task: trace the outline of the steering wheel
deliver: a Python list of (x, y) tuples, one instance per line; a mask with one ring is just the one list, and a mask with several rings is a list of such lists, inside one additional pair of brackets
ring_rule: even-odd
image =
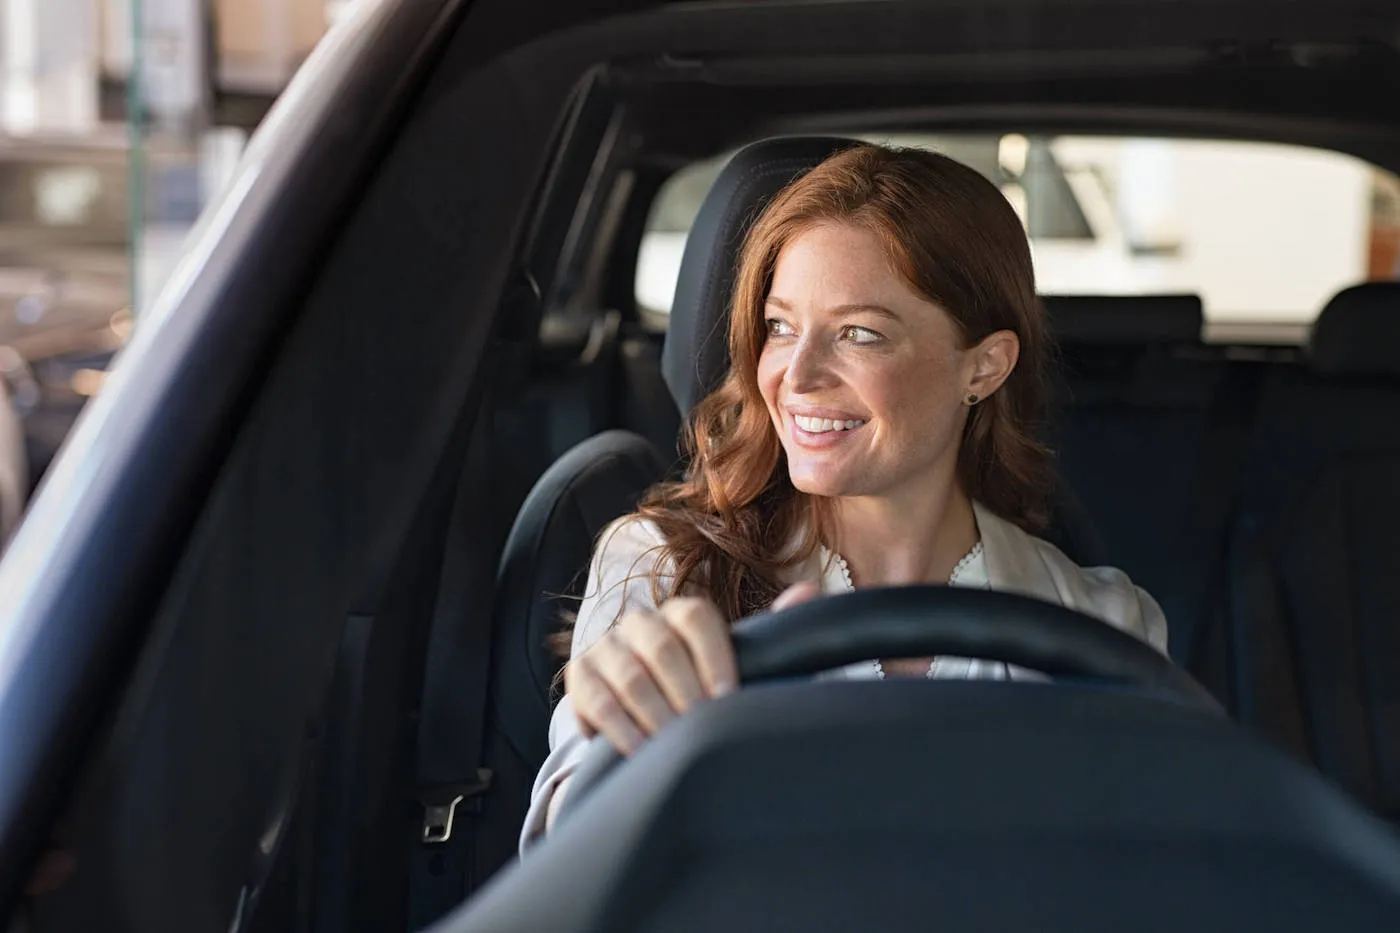
[[(1055, 676), (1096, 680), (1161, 693), (1214, 713), (1223, 712), (1213, 697), (1185, 671), (1142, 641), (1104, 622), (1056, 604), (1016, 594), (968, 588), (930, 585), (871, 589), (813, 600), (779, 612), (762, 613), (737, 622), (731, 632), (741, 684), (814, 674), (872, 658), (950, 655), (998, 661)], [(566, 819), (622, 759), (606, 737), (597, 736), (575, 774), (558, 818)]]

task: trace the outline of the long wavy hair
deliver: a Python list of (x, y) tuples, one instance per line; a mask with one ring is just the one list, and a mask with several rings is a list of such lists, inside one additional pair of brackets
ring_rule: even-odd
[(924, 150), (859, 145), (835, 154), (789, 185), (771, 201), (749, 230), (740, 255), (729, 325), (730, 370), (721, 385), (698, 405), (686, 424), (683, 443), (691, 466), (683, 479), (654, 486), (639, 505), (637, 516), (655, 522), (665, 540), (651, 583), (657, 602), (687, 588), (703, 590), (733, 621), (768, 607), (780, 590), (783, 570), (809, 558), (822, 543), (833, 544), (830, 500), (798, 492), (790, 481), (784, 452), (759, 389), (757, 370), (766, 335), (764, 307), (779, 253), (793, 239), (816, 224), (835, 222), (871, 230), (883, 243), (893, 269), (919, 294), (948, 311), (957, 324), (965, 348), (1000, 330), (1014, 331), (1021, 345), (1017, 365), (998, 391), (971, 408), (960, 441), (956, 474), (965, 494), (994, 513), (1034, 533), (1047, 524), (1047, 496), (1053, 476), (1050, 451), (1035, 439), (1043, 412), (1051, 347), (1044, 312), (1036, 294), (1029, 244), (1020, 219), (998, 189), (979, 173), (953, 159)]

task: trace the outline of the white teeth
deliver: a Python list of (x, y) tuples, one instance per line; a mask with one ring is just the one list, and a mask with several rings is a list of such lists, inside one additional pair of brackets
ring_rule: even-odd
[(800, 428), (809, 433), (824, 433), (832, 431), (852, 430), (861, 426), (866, 422), (862, 420), (838, 420), (818, 418), (803, 416), (794, 416), (794, 419)]

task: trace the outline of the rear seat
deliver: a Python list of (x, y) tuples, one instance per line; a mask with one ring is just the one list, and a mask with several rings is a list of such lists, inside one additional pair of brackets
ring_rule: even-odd
[(1096, 525), (1107, 558), (1160, 600), (1171, 624), (1171, 652), (1182, 664), (1188, 660), (1206, 598), (1207, 563), (1219, 563), (1220, 551), (1210, 547), (1223, 534), (1226, 502), (1200, 503), (1229, 497), (1202, 487), (1221, 484), (1211, 476), (1229, 468), (1203, 457), (1202, 451), (1219, 449), (1218, 437), (1247, 430), (1247, 414), (1233, 410), (1249, 408), (1220, 398), (1230, 367), (1220, 353), (1207, 353), (1200, 341), (1203, 318), (1200, 298), (1185, 296), (1047, 296), (1043, 300), (1062, 352), (1062, 384), (1057, 391), (1054, 446), (1060, 475), (1076, 493)]
[(1376, 282), (1339, 293), (1318, 318), (1310, 345), (1310, 367), (1272, 372), (1263, 390), (1231, 541), (1228, 594), (1230, 666), (1238, 715), (1304, 757), (1386, 817), (1400, 819), (1400, 284)]
[(1045, 303), (1063, 350), (1065, 377), (1055, 440), (1061, 472), (1092, 514), (1111, 560), (1160, 599), (1171, 623), (1173, 655), (1211, 686), (1239, 718), (1302, 757), (1385, 817), (1400, 821), (1400, 283), (1375, 283), (1344, 290), (1319, 316), (1305, 361), (1279, 351), (1208, 348), (1199, 342), (1200, 303), (1190, 298), (1046, 298)]

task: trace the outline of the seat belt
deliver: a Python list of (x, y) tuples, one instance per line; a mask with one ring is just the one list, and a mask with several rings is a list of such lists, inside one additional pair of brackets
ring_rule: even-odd
[(474, 829), (463, 824), (480, 811), (493, 777), (482, 765), (489, 673), (495, 564), (478, 559), (482, 546), (494, 545), (496, 530), (489, 489), (493, 418), (490, 400), (483, 398), (452, 504), (436, 601), (427, 644), (416, 751), (416, 797), (422, 814), (410, 862), (408, 930), (418, 930), (431, 923), (459, 904), (476, 884)]
[[(423, 492), (404, 498), (401, 505), (410, 508), (385, 522), (390, 530), (368, 563), (368, 572), (345, 620), (345, 626), (326, 666), (326, 682), (317, 721), (322, 724), (324, 749), (310, 793), (315, 797), (315, 825), (308, 825), (313, 856), (308, 862), (312, 928), (330, 933), (360, 928), (366, 909), (377, 916), (380, 910), (402, 917), (402, 901), (381, 906), (374, 898), (363, 898), (356, 891), (369, 867), (356, 851), (364, 802), (356, 773), (363, 756), (368, 681), (385, 674), (376, 670), (376, 633), (411, 625), (419, 630), (402, 634), (421, 645), (430, 637), (435, 620), (419, 621), (436, 610), (436, 593), (442, 589), (439, 560), (455, 527), (453, 514), (444, 514), (441, 502), (451, 501), (455, 510), (463, 479), (461, 466), (478, 445), (472, 442), (481, 432), (483, 386), (490, 384), (486, 369), (466, 388), (445, 445), (433, 453), (432, 463), (417, 461), (404, 471)], [(397, 872), (405, 868), (404, 849), (395, 849), (392, 858), (374, 858), (381, 872), (389, 862)], [(405, 705), (421, 697), (422, 680), (416, 675), (404, 699)], [(400, 843), (404, 836), (380, 831), (379, 844)], [(425, 653), (423, 647), (407, 647), (407, 656)], [(393, 792), (404, 795), (409, 789), (400, 782)]]

